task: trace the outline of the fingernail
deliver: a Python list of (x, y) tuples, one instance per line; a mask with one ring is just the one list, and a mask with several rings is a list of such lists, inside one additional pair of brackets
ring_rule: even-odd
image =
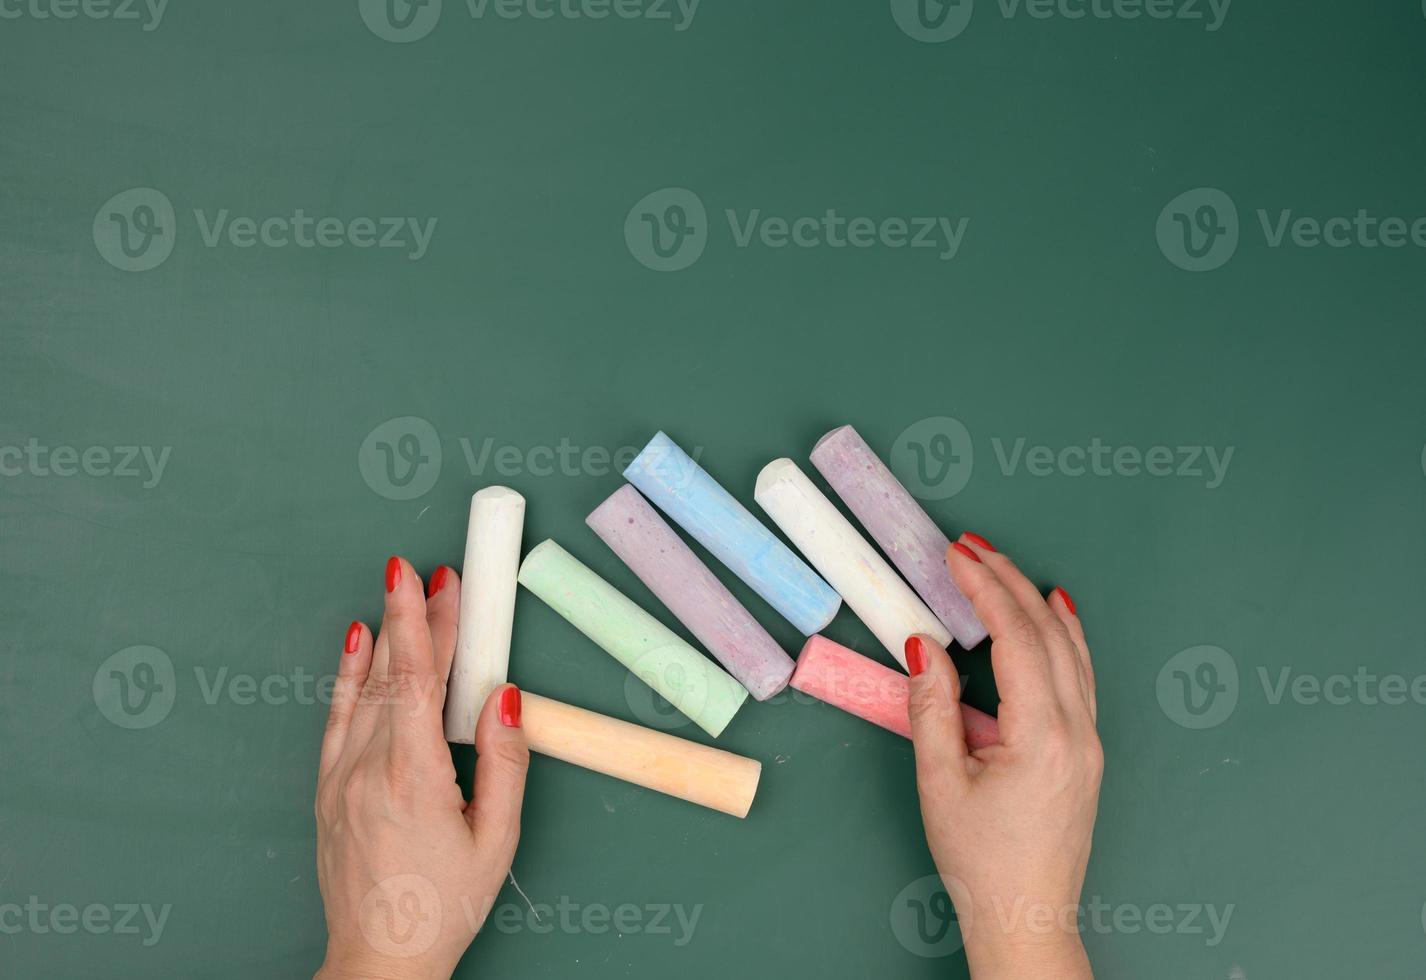
[(509, 686), (501, 693), (498, 704), (498, 714), (500, 722), (507, 728), (519, 728), (521, 723), (521, 694), (518, 688), (514, 686)]
[(1076, 605), (1068, 593), (1061, 587), (1057, 586), (1053, 591), (1060, 597), (1072, 615), (1076, 615)]
[(388, 593), (393, 592), (400, 582), (402, 573), (401, 568), (401, 562), (398, 557), (393, 556), (387, 561), (385, 572), (385, 588)]
[(359, 646), (362, 633), (362, 624), (358, 621), (354, 621), (350, 626), (346, 634), (344, 645), (344, 653), (351, 654), (356, 652)]
[(917, 676), (924, 672), (927, 666), (927, 657), (923, 641), (918, 635), (913, 635), (905, 641), (904, 649), (909, 675), (913, 677)]
[(997, 552), (997, 549), (987, 540), (983, 537), (972, 532), (966, 531), (962, 535), (978, 547), (993, 552)]
[(437, 568), (433, 574), (428, 584), (428, 588), (427, 597), (432, 597), (443, 588), (446, 582), (450, 571), (447, 566), (442, 565)]
[(965, 557), (978, 563), (982, 562), (980, 557), (969, 547), (958, 540), (951, 545), (955, 550)]

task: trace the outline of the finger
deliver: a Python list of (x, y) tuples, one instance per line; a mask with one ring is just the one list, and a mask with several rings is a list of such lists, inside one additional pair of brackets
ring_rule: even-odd
[(443, 565), (435, 570), (429, 582), (426, 609), (427, 622), (433, 649), (435, 675), (443, 685), (448, 678), (456, 644), (461, 590), (460, 579), (453, 569)]
[(1084, 716), (1083, 710), (1087, 703), (1087, 692), (1071, 637), (1058, 616), (1051, 611), (1040, 591), (1007, 556), (999, 552), (986, 540), (978, 535), (968, 532), (962, 535), (961, 541), (976, 548), (977, 553), (1019, 604), (1034, 621), (1042, 636), (1055, 689), (1061, 707), (1075, 715)]
[(1023, 609), (990, 568), (982, 562), (981, 548), (957, 540), (947, 551), (948, 566), (958, 587), (969, 600), (992, 638), (991, 660), (1002, 703), (997, 713), (1002, 744), (1011, 745), (1027, 735), (1043, 732), (1061, 714), (1043, 638), (1033, 617)]
[(521, 721), (520, 691), (513, 685), (505, 684), (495, 689), (487, 699), (476, 725), (475, 746), (477, 757), (472, 801), (464, 812), (478, 846), (489, 866), (500, 868), (502, 878), (509, 869), (519, 840), (521, 812), (529, 762), (529, 753)]
[(351, 727), (351, 720), (370, 666), (373, 645), (370, 631), (360, 622), (353, 622), (346, 633), (343, 651), (333, 689), (326, 728), (323, 739), (319, 763), (319, 781), (327, 775), (340, 757)]
[(965, 740), (961, 710), (959, 677), (946, 650), (929, 637), (915, 634), (906, 641), (905, 651), (910, 677), (909, 713), (914, 746), (918, 783), (926, 784), (932, 781), (949, 781), (954, 785), (966, 778), (965, 760), (969, 753)]
[(1056, 586), (1047, 601), (1049, 606), (1067, 629), (1074, 645), (1085, 689), (1086, 698), (1092, 720), (1097, 722), (1097, 700), (1096, 683), (1090, 654), (1083, 628), (1074, 601), (1063, 588)]
[(435, 674), (431, 636), (426, 617), (426, 603), (421, 581), (410, 564), (394, 556), (388, 563), (384, 617), (381, 631), (389, 646), (387, 684), (392, 751), (399, 764), (421, 757), (435, 758), (436, 749), (445, 750), (441, 721), (442, 691)]

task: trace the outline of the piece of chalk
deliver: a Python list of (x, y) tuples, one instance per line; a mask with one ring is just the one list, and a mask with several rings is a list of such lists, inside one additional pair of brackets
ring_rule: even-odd
[(551, 540), (544, 541), (525, 556), (517, 580), (706, 731), (717, 738), (748, 696), (744, 687), (631, 600)]
[(961, 646), (969, 650), (986, 638), (987, 632), (969, 601), (954, 584), (947, 565), (948, 538), (850, 424), (845, 425), (824, 435), (811, 453), (811, 461), (862, 525)]
[(665, 434), (659, 431), (625, 470), (623, 476), (805, 635), (816, 633), (832, 620), (841, 604), (837, 593)]
[(945, 646), (951, 642), (951, 635), (918, 597), (791, 459), (782, 458), (769, 463), (759, 474), (754, 495), (757, 502), (827, 580), (838, 590), (849, 606), (904, 668), (904, 641), (913, 634), (925, 634)]
[(446, 741), (472, 744), (477, 720), (488, 694), (507, 679), (517, 575), (526, 500), (519, 493), (500, 485), (480, 489), (471, 499), (462, 577), (456, 647), (448, 680), (444, 716)]
[(708, 650), (760, 702), (784, 689), (795, 663), (632, 485), (625, 484), (595, 509), (585, 521)]
[[(793, 688), (907, 738), (912, 737), (908, 711), (910, 680), (907, 676), (820, 635), (814, 635), (804, 645), (790, 683)], [(962, 702), (961, 713), (967, 745), (972, 751), (999, 742), (998, 724), (995, 718)]]
[(529, 747), (536, 752), (741, 818), (746, 817), (760, 781), (760, 762), (522, 691), (522, 724)]

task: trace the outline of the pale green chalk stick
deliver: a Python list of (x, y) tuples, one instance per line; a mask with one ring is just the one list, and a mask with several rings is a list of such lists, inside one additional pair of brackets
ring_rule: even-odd
[(718, 737), (749, 694), (745, 688), (723, 670), (551, 540), (543, 541), (525, 557), (517, 580), (712, 736)]

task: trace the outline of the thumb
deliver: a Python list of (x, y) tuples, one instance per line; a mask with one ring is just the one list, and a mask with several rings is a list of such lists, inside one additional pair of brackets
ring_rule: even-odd
[(520, 821), (530, 754), (521, 724), (521, 693), (514, 685), (506, 684), (495, 689), (488, 697), (477, 723), (475, 735), (476, 763), (473, 797), (465, 813), (479, 849), (488, 862), (500, 868), (502, 878), (512, 862), (520, 834)]
[(959, 677), (946, 650), (929, 637), (917, 633), (906, 640), (905, 651), (910, 679), (909, 714), (915, 753), (918, 782), (924, 784), (927, 780), (964, 779), (966, 774), (965, 761), (968, 755), (961, 710)]

